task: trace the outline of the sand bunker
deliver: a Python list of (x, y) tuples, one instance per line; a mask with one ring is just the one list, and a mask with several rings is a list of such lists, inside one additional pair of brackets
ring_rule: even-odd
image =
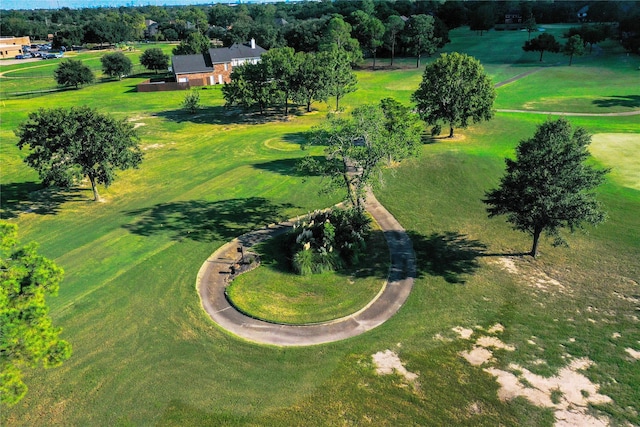
[(397, 354), (390, 350), (385, 350), (385, 351), (376, 353), (372, 356), (374, 364), (376, 365), (376, 372), (380, 375), (387, 375), (392, 374), (395, 372), (404, 377), (410, 382), (413, 382), (417, 379), (418, 375), (407, 370), (402, 364)]

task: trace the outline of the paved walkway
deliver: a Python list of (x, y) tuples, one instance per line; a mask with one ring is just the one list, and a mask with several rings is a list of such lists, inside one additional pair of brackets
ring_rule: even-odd
[(380, 325), (396, 313), (406, 300), (411, 292), (416, 272), (415, 256), (411, 242), (405, 231), (396, 220), (377, 200), (370, 191), (367, 196), (366, 209), (378, 223), (383, 231), (389, 247), (391, 262), (388, 279), (379, 293), (367, 306), (355, 313), (340, 319), (327, 322), (300, 326), (275, 324), (255, 319), (242, 314), (229, 304), (225, 294), (225, 289), (228, 283), (230, 266), (239, 260), (237, 249), (241, 243), (246, 249), (286, 231), (293, 225), (290, 221), (247, 233), (222, 246), (209, 257), (199, 271), (196, 285), (204, 309), (215, 322), (229, 332), (247, 340), (258, 343), (282, 346), (306, 346), (334, 342), (359, 335)]

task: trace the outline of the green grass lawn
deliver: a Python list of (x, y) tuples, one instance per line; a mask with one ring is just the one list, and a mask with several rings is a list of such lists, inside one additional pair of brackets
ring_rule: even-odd
[(377, 231), (372, 234), (367, 243), (366, 251), (356, 265), (346, 267), (338, 271), (304, 276), (297, 275), (291, 271), (290, 261), (286, 259), (287, 250), (285, 237), (281, 236), (258, 246), (256, 250), (261, 258), (261, 266), (234, 279), (227, 288), (227, 294), (232, 304), (241, 311), (253, 317), (272, 322), (291, 324), (315, 323), (333, 320), (353, 314), (366, 306), (381, 291), (387, 277), (389, 265), (389, 254), (384, 237), (377, 227)]
[[(387, 323), (365, 334), (342, 342), (304, 348), (280, 348), (251, 344), (228, 334), (212, 323), (201, 307), (194, 285), (199, 267), (218, 246), (246, 231), (338, 202), (338, 196), (318, 195), (319, 179), (300, 176), (294, 167), (296, 159), (309, 153), (298, 148), (306, 132), (323, 118), (328, 106), (317, 103), (314, 113), (257, 120), (237, 116), (224, 109), (219, 87), (201, 91), (204, 109), (194, 117), (179, 110), (185, 92), (135, 93), (140, 77), (27, 99), (13, 98), (0, 102), (0, 175), (2, 216), (20, 225), (21, 240), (40, 242), (40, 251), (67, 271), (58, 296), (49, 300), (54, 323), (64, 329), (63, 335), (73, 346), (74, 356), (57, 369), (26, 369), (27, 397), (14, 407), (1, 410), (2, 426), (95, 425), (272, 425), (402, 425), (537, 426), (554, 424), (553, 410), (535, 406), (523, 398), (501, 402), (495, 377), (459, 356), (498, 322), (505, 327), (497, 336), (516, 350), (494, 350), (491, 365), (505, 370), (512, 362), (538, 375), (552, 376), (575, 359), (586, 357), (595, 363), (583, 373), (613, 400), (596, 408), (619, 424), (640, 424), (640, 365), (626, 349), (640, 350), (637, 304), (640, 269), (640, 190), (624, 181), (633, 175), (634, 136), (619, 148), (595, 136), (594, 163), (615, 168), (597, 194), (609, 213), (607, 223), (569, 237), (570, 248), (555, 248), (544, 238), (539, 260), (504, 256), (529, 250), (529, 237), (512, 230), (503, 219), (488, 219), (481, 200), (485, 192), (496, 185), (519, 139), (530, 137), (546, 116), (498, 113), (493, 121), (455, 131), (459, 138), (424, 145), (421, 156), (385, 173), (385, 183), (375, 193), (412, 236), (418, 263), (418, 277), (408, 301)], [(24, 165), (12, 130), (38, 107), (85, 105), (135, 120), (146, 155), (140, 169), (123, 172), (109, 189), (100, 188), (105, 203), (92, 203), (89, 185), (64, 193), (42, 191), (36, 174)], [(565, 109), (555, 94), (580, 110), (621, 111), (620, 105), (592, 105), (593, 100), (632, 94), (634, 76), (613, 45), (600, 56), (580, 59), (573, 67), (551, 67), (499, 89), (498, 106)], [(492, 31), (481, 37), (462, 29), (452, 32), (453, 43), (445, 49), (462, 49), (480, 58), (495, 82), (538, 66), (536, 57), (520, 50), (527, 33)], [(421, 70), (402, 69), (391, 71), (358, 71), (359, 89), (341, 101), (346, 108), (392, 96), (406, 102), (420, 80)], [(576, 117), (569, 120), (595, 134), (640, 134), (638, 117)], [(408, 371), (418, 374), (415, 385), (398, 375), (377, 375), (371, 355), (393, 349)], [(460, 339), (452, 329), (458, 326), (474, 330), (470, 339)], [(566, 81), (570, 73), (588, 70), (589, 79)], [(610, 78), (613, 74), (623, 81), (618, 87)], [(506, 268), (511, 260), (516, 274)]]

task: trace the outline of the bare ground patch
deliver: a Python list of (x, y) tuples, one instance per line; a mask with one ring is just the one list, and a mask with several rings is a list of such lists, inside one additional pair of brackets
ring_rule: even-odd
[[(495, 363), (492, 352), (496, 349), (515, 351), (515, 346), (507, 344), (494, 336), (480, 336), (475, 342), (471, 350), (459, 353), (467, 362), (474, 366), (485, 366), (483, 370), (495, 377), (500, 387), (498, 391), (498, 398), (503, 401), (509, 401), (521, 396), (536, 406), (554, 409), (555, 427), (610, 426), (610, 419), (605, 414), (599, 414), (592, 409), (591, 405), (611, 403), (612, 399), (608, 396), (599, 393), (599, 385), (595, 384), (584, 375), (583, 371), (593, 365), (592, 361), (587, 358), (572, 359), (567, 355), (571, 361), (568, 365), (558, 371), (556, 375), (549, 377), (538, 375), (517, 364), (510, 364), (507, 369), (500, 369), (491, 365)], [(627, 348), (626, 352), (636, 359), (640, 358), (640, 352)], [(539, 358), (534, 364), (538, 365), (547, 363)], [(488, 330), (496, 331), (501, 328), (492, 327)]]
[(635, 350), (631, 348), (626, 348), (625, 351), (632, 357), (637, 360), (640, 359), (640, 351)]
[(496, 261), (499, 267), (511, 274), (519, 276), (529, 286), (540, 291), (553, 294), (557, 292), (565, 294), (571, 294), (572, 290), (565, 286), (559, 281), (549, 276), (548, 274), (537, 267), (522, 261), (522, 259), (509, 257), (499, 257)]
[(404, 366), (396, 353), (390, 350), (375, 353), (372, 357), (378, 375), (388, 375), (396, 373), (404, 377), (408, 382), (413, 383), (417, 380), (419, 374), (409, 372)]

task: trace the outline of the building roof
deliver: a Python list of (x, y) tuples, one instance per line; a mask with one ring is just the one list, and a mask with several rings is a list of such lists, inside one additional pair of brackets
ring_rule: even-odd
[(212, 63), (228, 63), (235, 59), (254, 58), (259, 57), (267, 51), (253, 42), (249, 44), (234, 44), (230, 47), (214, 48), (209, 49), (209, 53), (211, 58)]
[(267, 51), (259, 46), (253, 41), (247, 44), (235, 44), (229, 47), (223, 48), (209, 48), (208, 54), (175, 55), (172, 58), (173, 73), (177, 74), (211, 72), (214, 64), (227, 63), (240, 59), (257, 58)]
[(172, 57), (173, 72), (176, 74), (187, 73), (207, 72), (211, 71), (212, 65), (208, 55), (202, 54), (193, 54), (189, 55), (177, 55)]

